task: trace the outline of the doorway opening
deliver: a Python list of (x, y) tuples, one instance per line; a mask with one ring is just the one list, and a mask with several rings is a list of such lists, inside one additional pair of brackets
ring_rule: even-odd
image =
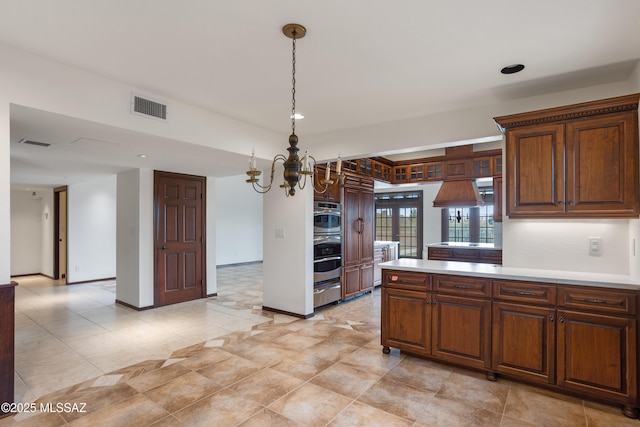
[(53, 251), (54, 255), (53, 276), (54, 280), (64, 280), (65, 284), (67, 283), (68, 261), (68, 238), (67, 234), (68, 226), (68, 219), (67, 186), (54, 188), (54, 246)]

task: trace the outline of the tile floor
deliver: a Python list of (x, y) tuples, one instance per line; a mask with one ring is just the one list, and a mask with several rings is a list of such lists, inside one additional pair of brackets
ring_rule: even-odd
[(218, 297), (139, 312), (115, 304), (115, 283), (109, 282), (64, 286), (39, 278), (19, 278), (16, 299), (16, 401), (66, 405), (62, 410), (25, 413), (0, 419), (0, 427), (13, 425), (62, 426), (128, 426), (143, 425), (166, 426), (296, 426), (591, 426), (640, 426), (640, 421), (623, 417), (620, 409), (553, 393), (502, 379), (489, 383), (482, 374), (411, 357), (393, 349), (390, 355), (383, 355), (379, 341), (380, 291), (318, 311), (315, 317), (305, 320), (261, 311), (261, 264), (218, 268)]

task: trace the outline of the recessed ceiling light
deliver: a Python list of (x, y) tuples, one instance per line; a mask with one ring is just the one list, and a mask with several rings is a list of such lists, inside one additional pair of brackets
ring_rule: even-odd
[(139, 154), (138, 157), (141, 158), (147, 158), (147, 155), (145, 154)]
[(501, 73), (504, 74), (513, 74), (521, 71), (526, 67), (522, 64), (512, 64), (514, 65), (505, 66), (505, 67), (501, 69)]
[(305, 118), (304, 117), (304, 115), (300, 113), (296, 113), (293, 115), (289, 117), (295, 119), (297, 120)]

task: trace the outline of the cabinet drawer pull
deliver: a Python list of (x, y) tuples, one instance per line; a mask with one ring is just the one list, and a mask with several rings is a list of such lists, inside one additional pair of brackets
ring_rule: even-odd
[(461, 289), (467, 289), (470, 288), (466, 285), (453, 285), (454, 288)]
[(516, 294), (521, 295), (532, 296), (533, 294), (533, 292), (525, 291), (519, 291), (515, 292)]
[(551, 321), (549, 322), (554, 322), (555, 320), (555, 319), (552, 315), (549, 320)]
[(430, 300), (428, 298), (426, 301), (426, 304), (430, 304)]
[(599, 304), (606, 304), (609, 302), (606, 300), (596, 299), (584, 298), (583, 300), (586, 302), (594, 303)]
[(559, 319), (560, 323), (564, 323), (564, 318), (562, 317)]
[(558, 202), (559, 205), (564, 205), (564, 201), (560, 200)]

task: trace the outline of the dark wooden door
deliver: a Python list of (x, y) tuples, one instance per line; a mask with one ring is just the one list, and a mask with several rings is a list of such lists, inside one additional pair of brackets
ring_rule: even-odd
[(555, 345), (556, 341), (555, 326), (555, 308), (540, 307), (496, 302), (493, 306), (492, 330), (493, 336), (492, 367), (496, 372), (510, 375), (532, 381), (548, 384), (555, 384)]
[(205, 297), (204, 276), (204, 232), (205, 228), (204, 201), (205, 178), (156, 171), (155, 176), (155, 284), (155, 305), (159, 306), (192, 300)]
[(637, 365), (636, 338), (637, 340), (636, 319), (565, 311), (558, 311), (557, 383), (564, 388), (598, 397), (604, 397), (623, 403), (635, 402), (638, 392), (636, 380)]
[(490, 368), (491, 310), (491, 302), (487, 300), (475, 299), (444, 295), (434, 295), (433, 299), (432, 328), (432, 355), (440, 359), (480, 369)]
[(382, 318), (381, 339), (384, 346), (399, 348), (412, 353), (427, 355), (431, 354), (431, 315), (430, 294), (426, 292), (388, 288), (384, 287), (382, 293)]
[(542, 126), (528, 126), (508, 131), (506, 141), (507, 165), (507, 176), (506, 191), (507, 200), (506, 209), (509, 216), (542, 214), (564, 212), (565, 195), (564, 178), (565, 129), (563, 124), (551, 124)]
[(634, 130), (634, 119), (637, 123), (637, 117), (632, 112), (593, 119), (573, 121), (567, 124), (567, 212), (606, 212), (612, 216), (616, 214), (633, 214), (635, 207), (635, 195), (637, 190), (638, 174), (636, 168), (638, 153), (638, 145)]

